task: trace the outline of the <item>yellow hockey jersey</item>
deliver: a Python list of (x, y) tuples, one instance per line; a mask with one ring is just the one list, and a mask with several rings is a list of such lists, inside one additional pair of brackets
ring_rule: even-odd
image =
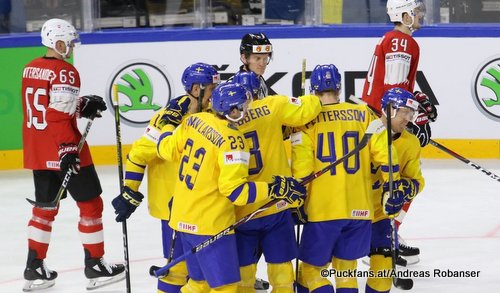
[[(282, 125), (291, 126), (301, 126), (312, 120), (318, 114), (321, 109), (321, 104), (319, 98), (313, 95), (306, 95), (298, 98), (279, 95), (274, 96), (270, 96), (260, 100), (255, 100), (250, 103), (246, 116), (238, 122), (238, 129), (243, 133), (250, 152), (249, 180), (272, 182), (274, 175), (287, 176), (291, 176), (291, 171), (289, 162), (282, 137)], [(259, 203), (236, 207), (236, 215), (238, 219), (258, 209), (263, 204)], [(290, 207), (285, 201), (280, 201), (275, 205), (254, 217), (257, 218), (276, 213)]]
[[(421, 172), (420, 157), (421, 147), (417, 137), (405, 130), (401, 134), (399, 137), (393, 140), (393, 145), (397, 152), (400, 169), (399, 168), (400, 177), (407, 179), (412, 180), (416, 186), (416, 194), (422, 191), (425, 185), (425, 181)], [(372, 174), (373, 182), (373, 200), (375, 211), (373, 222), (376, 222), (389, 217), (383, 213), (381, 202), (383, 182), (381, 180), (382, 172), (378, 166), (374, 166)]]
[[(343, 219), (350, 219), (369, 220), (373, 218), (371, 167), (372, 160), (385, 167), (380, 169), (388, 171), (388, 157), (387, 132), (385, 128), (381, 133), (373, 134), (368, 144), (363, 149), (332, 169), (311, 182), (308, 187), (308, 194), (304, 206), (309, 221), (316, 222)], [(292, 136), (292, 165), (293, 175), (297, 178), (302, 178), (326, 167), (353, 149), (361, 140), (369, 123), (377, 118), (363, 105), (356, 105), (348, 103), (324, 105), (319, 115), (304, 127), (298, 128)], [(393, 151), (394, 178), (399, 178), (396, 156)], [(384, 178), (388, 180), (388, 174), (384, 172)]]
[[(147, 167), (148, 185), (148, 191), (147, 195), (148, 203), (148, 209), (151, 216), (159, 219), (168, 220), (170, 216), (170, 210), (168, 205), (172, 197), (175, 180), (174, 174), (176, 174), (178, 163), (177, 161), (169, 162), (160, 159), (157, 155), (156, 147), (159, 136), (161, 132), (160, 129), (159, 121), (165, 112), (165, 107), (155, 113), (148, 125), (143, 136), (134, 142), (128, 155), (125, 170), (125, 180), (124, 184), (137, 192), (143, 179), (146, 167)], [(180, 99), (187, 99), (189, 96), (181, 96)]]
[(173, 229), (187, 233), (201, 235), (213, 235), (228, 227), (235, 222), (235, 212), (234, 205), (243, 205), (268, 199), (268, 184), (264, 182), (248, 182), (248, 164), (250, 155), (243, 134), (233, 125), (226, 120), (221, 119), (210, 113), (197, 113), (186, 118), (174, 132), (172, 125), (167, 125), (163, 128), (158, 145), (158, 154), (162, 159), (170, 160), (180, 154), (180, 162), (176, 178), (170, 225)]

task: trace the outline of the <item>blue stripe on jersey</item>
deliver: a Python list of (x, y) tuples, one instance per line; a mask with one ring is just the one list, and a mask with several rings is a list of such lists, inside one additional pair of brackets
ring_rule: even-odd
[(144, 173), (140, 173), (127, 171), (125, 174), (125, 178), (126, 180), (130, 180), (141, 181), (142, 182), (144, 175)]
[(248, 199), (247, 204), (249, 204), (255, 202), (256, 196), (256, 187), (254, 182), (249, 182), (247, 183), (249, 188), (248, 195)]
[[(389, 171), (389, 166), (387, 165), (381, 165), (381, 170), (384, 172), (388, 173)], [(399, 172), (399, 165), (393, 165), (393, 172)]]
[(130, 159), (129, 154), (127, 154), (127, 160), (133, 164), (141, 168), (145, 169), (146, 167), (146, 165), (142, 165), (135, 162)]
[(414, 179), (411, 179), (411, 180), (413, 183), (415, 187), (415, 195), (419, 193), (420, 187), (420, 185), (418, 181)]
[(234, 190), (233, 191), (228, 197), (228, 199), (232, 202), (233, 202), (238, 198), (242, 191), (246, 183), (244, 184), (242, 184)]
[(158, 140), (157, 145), (157, 151), (159, 154), (159, 148), (158, 150), (161, 141), (163, 140), (161, 139), (165, 139), (164, 138), (169, 136), (172, 135), (172, 132), (165, 132), (161, 134)]

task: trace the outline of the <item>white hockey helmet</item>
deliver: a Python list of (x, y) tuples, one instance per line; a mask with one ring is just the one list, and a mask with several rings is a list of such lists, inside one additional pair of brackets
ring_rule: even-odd
[[(42, 27), (41, 32), (42, 44), (47, 47), (54, 49), (60, 54), (66, 57), (72, 44), (79, 43), (79, 36), (74, 26), (68, 22), (62, 19), (53, 18), (45, 22)], [(58, 52), (56, 48), (56, 43), (59, 41), (63, 41), (66, 45), (66, 50), (65, 54)]]
[(419, 13), (425, 13), (425, 7), (424, 3), (420, 0), (387, 0), (387, 14), (389, 15), (391, 22), (402, 22), (403, 17), (403, 13), (408, 13), (412, 18), (415, 16), (414, 9), (417, 8)]

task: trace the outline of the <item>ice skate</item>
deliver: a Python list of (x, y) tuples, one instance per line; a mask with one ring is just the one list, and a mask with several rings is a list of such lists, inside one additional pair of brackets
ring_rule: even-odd
[(419, 256), (420, 252), (419, 248), (410, 246), (406, 244), (406, 243), (402, 237), (398, 235), (399, 247), (399, 255), (405, 258), (406, 260), (408, 265), (413, 265), (419, 262), (420, 261)]
[(262, 279), (258, 278), (257, 278), (254, 285), (254, 289), (259, 292), (267, 292), (266, 290), (270, 289), (269, 288), (269, 282), (266, 281)]
[(57, 272), (48, 269), (44, 261), (39, 259), (28, 260), (28, 264), (24, 272), (24, 277), (26, 282), (23, 288), (23, 292), (28, 292), (37, 291), (43, 289), (49, 288), (55, 285), (55, 280), (58, 276)]
[(125, 268), (123, 264), (109, 264), (102, 258), (89, 258), (85, 260), (85, 276), (90, 280), (87, 286), (87, 290), (92, 290), (118, 282), (125, 278)]

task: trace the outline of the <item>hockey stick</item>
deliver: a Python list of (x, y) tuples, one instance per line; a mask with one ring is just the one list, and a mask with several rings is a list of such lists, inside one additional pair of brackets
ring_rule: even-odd
[[(390, 237), (391, 241), (391, 247), (390, 249), (392, 261), (392, 270), (394, 275), (393, 279), (393, 283), (395, 287), (403, 290), (410, 290), (413, 286), (413, 279), (404, 279), (397, 277), (396, 262), (397, 259), (396, 250), (397, 229), (395, 223), (395, 215), (389, 216), (390, 221), (391, 233)], [(388, 158), (388, 164), (389, 186), (389, 195), (392, 199), (393, 195), (393, 175), (392, 152), (392, 131), (391, 118), (392, 114), (391, 111), (392, 105), (393, 104), (389, 103), (386, 110), (387, 124)]]
[[(118, 85), (113, 83), (112, 92), (112, 99), (115, 117), (116, 142), (117, 146), (117, 161), (119, 177), (119, 182), (120, 194), (123, 189), (123, 170), (122, 153), (121, 134), (120, 119), (118, 97)], [(128, 236), (126, 220), (122, 220), (122, 224), (123, 244), (125, 265), (126, 285), (127, 293), (131, 293), (130, 268), (129, 261), (128, 240)]]
[[(301, 83), (301, 95), (304, 96), (305, 94), (305, 89), (306, 69), (306, 60), (304, 57), (302, 61)], [(298, 255), (295, 260), (295, 281), (298, 282), (299, 272), (299, 260)], [(296, 239), (297, 247), (299, 247), (300, 243), (301, 228), (301, 224), (297, 225), (296, 235)], [(297, 292), (297, 285), (295, 285), (295, 292)]]
[[(430, 144), (444, 152), (450, 155), (479, 171), (496, 181), (500, 183), (500, 177), (494, 173), (484, 168), (476, 163), (471, 161), (464, 157), (451, 150), (438, 142), (437, 142), (430, 138), (429, 143)], [(368, 105), (364, 101), (357, 97), (351, 95), (348, 99), (356, 104), (363, 104)], [(372, 110), (374, 114), (380, 116), (375, 110), (368, 106), (368, 108)]]
[[(173, 230), (172, 228), (172, 238), (169, 251), (169, 255), (167, 257), (167, 264), (168, 264), (172, 261), (175, 250), (176, 249), (174, 249), (177, 236), (176, 230)], [(153, 265), (153, 266), (150, 267), (150, 271), (154, 270), (155, 271), (161, 268), (161, 267)], [(168, 274), (168, 270), (165, 274), (166, 275)]]
[[(250, 214), (243, 217), (225, 229), (214, 235), (208, 239), (202, 242), (164, 266), (160, 268), (153, 266), (151, 267), (149, 272), (151, 276), (160, 278), (166, 275), (169, 269), (186, 258), (188, 256), (196, 253), (229, 233), (238, 227), (252, 219), (256, 215), (266, 210), (281, 200), (282, 199), (276, 199), (269, 202)], [(378, 119), (371, 122), (367, 128), (365, 133), (358, 145), (357, 145), (349, 152), (329, 165), (318, 171), (305, 177), (301, 182), (303, 186), (321, 175), (327, 172), (364, 148), (368, 143), (373, 134), (383, 131), (385, 128), (381, 120)]]
[[(69, 168), (64, 177), (62, 183), (54, 200), (49, 202), (42, 202), (34, 201), (26, 197), (26, 199), (29, 203), (38, 208), (49, 210), (56, 209), (66, 190), (69, 182), (73, 174), (71, 168)], [(87, 136), (92, 125), (95, 115), (90, 117), (80, 140), (78, 144), (78, 154), (82, 150)]]

